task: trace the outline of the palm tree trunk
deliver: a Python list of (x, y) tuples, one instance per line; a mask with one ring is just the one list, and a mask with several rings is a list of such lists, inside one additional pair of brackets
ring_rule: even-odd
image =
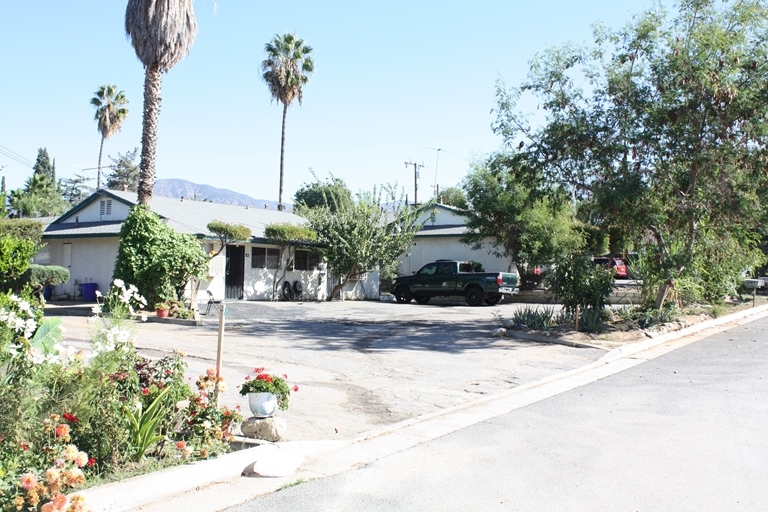
[(138, 202), (150, 209), (155, 179), (155, 169), (157, 134), (157, 129), (161, 100), (162, 75), (158, 65), (147, 69), (145, 75), (143, 117), (142, 146), (140, 169), (140, 178), (138, 188)]
[(102, 136), (101, 140), (99, 156), (98, 160), (97, 177), (97, 184), (96, 189), (99, 190), (101, 189), (101, 164), (102, 160), (103, 146), (105, 138), (106, 137)]
[(280, 161), (279, 193), (278, 210), (282, 211), (286, 208), (283, 203), (284, 169), (284, 155), (285, 141), (286, 121), (288, 104), (284, 104), (282, 120), (281, 152)]

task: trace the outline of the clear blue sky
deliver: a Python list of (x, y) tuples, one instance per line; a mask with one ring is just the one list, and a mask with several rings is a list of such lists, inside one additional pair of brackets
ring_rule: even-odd
[[(294, 105), (288, 111), (284, 200), (290, 201), (301, 184), (312, 181), (310, 167), (324, 180), (331, 171), (354, 191), (371, 189), (373, 185), (398, 182), (413, 199), (413, 170), (404, 168), (406, 160), (423, 164), (418, 199), (432, 197), (437, 153), (433, 148), (441, 148), (436, 179), (441, 188), (456, 185), (466, 173), (471, 159), (499, 149), (500, 139), (491, 132), (495, 80), (500, 77), (509, 84), (516, 84), (527, 74), (527, 64), (536, 52), (567, 41), (581, 42), (590, 39), (592, 23), (599, 20), (616, 29), (652, 2), (648, 0), (541, 0), (537, 2), (477, 0), (473, 1), (391, 0), (386, 2), (218, 0), (195, 1), (199, 33), (188, 57), (164, 76), (157, 159), (157, 178), (179, 178), (233, 190), (261, 199), (278, 199), (281, 105), (273, 103), (259, 72), (264, 44), (277, 33), (294, 32), (314, 48), (316, 70), (305, 89), (303, 105)], [(9, 189), (22, 186), (41, 146), (56, 160), (58, 177), (67, 178), (97, 165), (100, 138), (89, 102), (100, 85), (115, 84), (128, 95), (130, 113), (120, 133), (105, 141), (104, 160), (140, 145), (144, 71), (123, 31), (126, 0), (2, 1), (0, 17), (0, 145), (30, 163), (28, 167), (0, 153), (0, 161)]]

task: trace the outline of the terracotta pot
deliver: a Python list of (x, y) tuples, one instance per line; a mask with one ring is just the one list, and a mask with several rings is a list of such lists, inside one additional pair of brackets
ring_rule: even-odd
[(250, 409), (253, 415), (258, 418), (265, 418), (273, 416), (277, 409), (278, 405), (277, 397), (274, 394), (265, 392), (259, 393), (248, 393), (247, 395)]
[(164, 318), (168, 317), (169, 311), (168, 309), (156, 309), (156, 313), (157, 317)]

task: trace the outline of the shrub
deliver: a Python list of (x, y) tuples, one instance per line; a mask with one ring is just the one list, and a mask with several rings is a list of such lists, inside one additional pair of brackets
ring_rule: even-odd
[(567, 255), (559, 261), (546, 281), (555, 298), (562, 303), (567, 312), (574, 313), (579, 307), (580, 311), (581, 324), (586, 331), (593, 332), (599, 326), (604, 308), (610, 303), (609, 299), (613, 286), (613, 271), (594, 264), (589, 257), (582, 255)]

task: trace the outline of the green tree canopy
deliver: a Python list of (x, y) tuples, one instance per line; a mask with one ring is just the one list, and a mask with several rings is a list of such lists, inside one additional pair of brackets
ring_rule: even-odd
[(119, 248), (114, 270), (114, 277), (122, 279), (125, 283), (135, 285), (150, 304), (183, 298), (184, 287), (193, 277), (202, 278), (207, 276), (209, 260), (198, 241), (191, 236), (177, 233), (161, 221), (158, 216), (142, 205), (136, 205), (121, 226)]
[(465, 191), (459, 187), (449, 187), (440, 191), (440, 199), (443, 204), (455, 207), (464, 210), (468, 209), (468, 203)]
[(251, 229), (246, 226), (227, 223), (215, 220), (206, 225), (208, 230), (219, 238), (220, 244), (219, 250), (214, 254), (210, 255), (210, 259), (217, 256), (223, 251), (227, 244), (230, 244), (236, 241), (249, 241), (252, 233)]
[(467, 234), (460, 240), (476, 250), (486, 249), (497, 257), (508, 257), (523, 270), (530, 266), (548, 264), (565, 254), (579, 251), (583, 243), (581, 233), (578, 229), (570, 204), (552, 199), (558, 195), (542, 183), (526, 182), (527, 164), (517, 153), (493, 154), (487, 161), (477, 163), (465, 179), (462, 186), (467, 198)]
[(273, 281), (273, 298), (277, 298), (277, 289), (279, 284), (284, 278), (290, 266), (291, 268), (297, 247), (308, 247), (316, 245), (317, 233), (309, 226), (304, 225), (300, 226), (284, 223), (265, 225), (264, 235), (270, 243), (276, 245), (280, 250), (279, 261), (286, 261), (286, 265), (282, 267), (282, 275), (278, 278), (278, 270), (275, 271), (275, 277)]
[(317, 233), (318, 244), (325, 249), (324, 256), (332, 272), (339, 280), (328, 297), (330, 301), (336, 294), (350, 279), (378, 269), (384, 275), (395, 275), (399, 264), (398, 257), (410, 248), (414, 236), (422, 226), (418, 219), (422, 210), (412, 209), (406, 204), (403, 193), (398, 197), (393, 187), (385, 186), (369, 192), (357, 194), (357, 202), (335, 212), (327, 208), (316, 208), (308, 212), (309, 224)]
[[(528, 78), (517, 87), (508, 90), (500, 83), (498, 90), (498, 117), (494, 128), (510, 146), (524, 145), (530, 161), (546, 180), (567, 185), (587, 205), (591, 220), (638, 246), (652, 239), (658, 275), (670, 281), (704, 269), (713, 276), (729, 270), (718, 266), (711, 247), (734, 247), (729, 257), (744, 268), (757, 264), (756, 242), (765, 231), (759, 220), (764, 208), (757, 194), (767, 185), (768, 103), (768, 38), (768, 6), (758, 0), (736, 1), (693, 0), (680, 3), (678, 16), (671, 18), (659, 7), (635, 17), (632, 22), (618, 32), (597, 26), (592, 46), (566, 45), (540, 53), (532, 62)], [(516, 106), (532, 97), (546, 117), (541, 127), (533, 127)]]
[(137, 156), (139, 151), (138, 147), (133, 150), (125, 153), (118, 153), (118, 158), (109, 157), (112, 162), (110, 168), (112, 172), (106, 175), (106, 185), (108, 189), (115, 190), (126, 190), (135, 192), (138, 190), (139, 176), (139, 167), (135, 162)]
[(294, 203), (297, 213), (301, 214), (302, 209), (309, 208), (328, 208), (332, 213), (349, 207), (353, 202), (351, 191), (348, 189), (344, 181), (338, 178), (332, 176), (324, 182), (317, 180), (315, 182), (303, 184), (295, 194), (294, 199)]

